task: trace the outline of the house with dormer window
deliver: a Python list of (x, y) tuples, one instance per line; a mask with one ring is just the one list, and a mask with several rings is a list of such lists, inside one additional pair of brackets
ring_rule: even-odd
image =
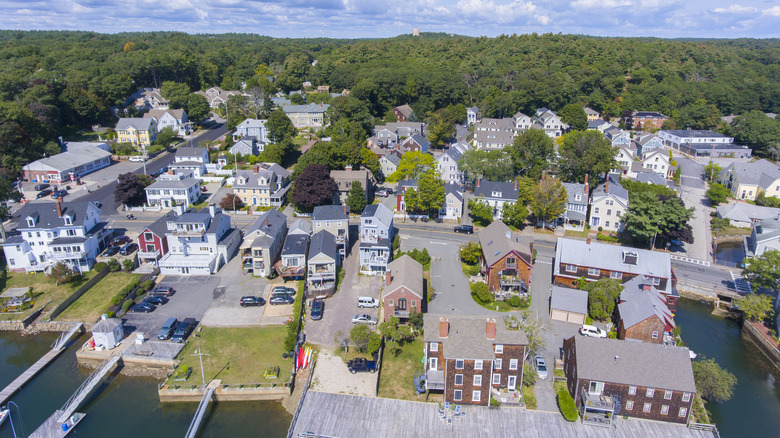
[(566, 209), (558, 220), (559, 224), (576, 229), (583, 229), (587, 221), (587, 213), (589, 201), (589, 196), (588, 175), (585, 176), (585, 184), (573, 183), (562, 183), (567, 192), (567, 202)]
[(503, 218), (502, 213), (504, 205), (517, 202), (519, 197), (518, 182), (496, 182), (477, 179), (474, 189), (474, 199), (486, 203), (493, 211), (493, 216), (494, 220), (499, 220)]
[(464, 153), (472, 148), (466, 143), (457, 143), (454, 144), (435, 159), (437, 169), (442, 180), (446, 183), (453, 182), (459, 184), (463, 184), (464, 180), (464, 172), (460, 170), (459, 162)]
[(286, 216), (275, 209), (270, 209), (257, 217), (254, 223), (245, 233), (240, 249), (243, 273), (251, 272), (253, 276), (269, 277), (273, 271), (273, 267), (279, 258), (287, 231)]
[(290, 172), (281, 166), (275, 163), (260, 163), (250, 171), (241, 171), (237, 172), (233, 189), (234, 194), (240, 198), (244, 205), (255, 206), (265, 206), (280, 207), (284, 201), (290, 188)]
[(247, 118), (236, 127), (236, 130), (233, 135), (234, 140), (253, 138), (257, 143), (262, 143), (263, 145), (269, 142), (268, 135), (268, 131), (266, 125), (267, 120), (263, 119), (257, 119)]
[(104, 249), (111, 234), (101, 220), (100, 209), (95, 202), (86, 201), (62, 202), (60, 197), (58, 202), (30, 203), (21, 208), (18, 212), (19, 221), (14, 232), (9, 233), (5, 242), (1, 243), (8, 268), (11, 272), (48, 272), (53, 265), (60, 262), (79, 272), (85, 272), (91, 270), (99, 253)]
[(115, 131), (117, 134), (117, 141), (124, 143), (130, 143), (138, 147), (148, 147), (156, 140), (158, 132), (157, 121), (153, 118), (120, 118), (115, 127)]
[(167, 222), (177, 215), (176, 211), (172, 211), (167, 213), (145, 228), (139, 233), (138, 240), (139, 248), (137, 254), (139, 264), (149, 263), (155, 265), (169, 250), (166, 231), (167, 231)]
[(338, 253), (340, 256), (339, 265), (347, 255), (349, 248), (349, 208), (345, 205), (323, 205), (314, 208), (311, 217), (312, 231), (315, 235), (324, 230), (328, 231), (334, 236)]
[(209, 156), (208, 149), (204, 147), (179, 147), (176, 151), (174, 158), (174, 162), (167, 167), (176, 173), (191, 173), (193, 178), (201, 178), (206, 172), (206, 166), (209, 162)]
[(621, 221), (621, 216), (627, 211), (629, 204), (629, 198), (628, 191), (619, 183), (617, 179), (611, 175), (607, 178), (606, 182), (595, 189), (591, 197), (590, 204), (590, 224), (592, 228), (616, 232), (622, 232), (624, 225)]

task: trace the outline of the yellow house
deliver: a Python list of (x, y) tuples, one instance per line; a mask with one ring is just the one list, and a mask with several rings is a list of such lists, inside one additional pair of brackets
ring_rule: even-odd
[(588, 123), (589, 122), (599, 120), (601, 116), (599, 112), (592, 109), (587, 106), (583, 108), (586, 114)]
[(237, 173), (233, 189), (235, 195), (239, 197), (244, 205), (253, 206), (272, 206), (277, 207), (281, 206), (290, 187), (289, 180), (290, 172), (275, 163), (261, 163), (250, 171), (240, 171)]
[(117, 134), (118, 141), (124, 143), (131, 143), (137, 146), (149, 146), (156, 140), (157, 134), (157, 122), (152, 118), (120, 118), (116, 126), (115, 130)]
[(773, 197), (780, 198), (780, 167), (764, 159), (753, 162), (734, 162), (721, 172), (718, 181), (730, 189), (734, 197), (738, 199), (751, 200), (755, 200), (759, 192), (763, 191), (766, 197)]

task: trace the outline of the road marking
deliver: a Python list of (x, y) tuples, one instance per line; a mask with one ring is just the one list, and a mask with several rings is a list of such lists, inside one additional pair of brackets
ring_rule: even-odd
[(542, 247), (546, 248), (555, 249), (555, 247), (553, 246), (544, 245), (538, 244), (534, 244), (535, 247)]
[(672, 260), (676, 260), (708, 267), (712, 265), (709, 261), (701, 260), (688, 257), (681, 256), (672, 254), (670, 257)]
[(444, 246), (448, 245), (447, 243), (443, 242), (438, 242), (430, 241), (431, 244), (445, 245)]
[(535, 264), (536, 263), (539, 263), (552, 265), (552, 262), (550, 261), (540, 260), (536, 260)]

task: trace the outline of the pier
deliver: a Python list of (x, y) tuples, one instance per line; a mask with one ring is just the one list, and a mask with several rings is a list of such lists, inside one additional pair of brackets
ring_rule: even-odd
[(9, 399), (29, 381), (65, 350), (66, 345), (70, 338), (82, 328), (83, 324), (79, 323), (73, 326), (68, 332), (63, 332), (57, 340), (52, 345), (51, 350), (44, 355), (1, 391), (0, 392), (0, 405), (4, 405)]
[(217, 380), (218, 381), (212, 381), (207, 385), (206, 390), (199, 404), (194, 417), (185, 436), (187, 438), (193, 438), (196, 436), (208, 406), (216, 389), (219, 385), (221, 381)]

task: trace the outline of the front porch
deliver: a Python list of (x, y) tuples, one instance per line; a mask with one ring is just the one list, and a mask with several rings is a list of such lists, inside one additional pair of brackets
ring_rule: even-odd
[(523, 297), (528, 295), (528, 285), (526, 281), (516, 269), (506, 269), (498, 272), (499, 280), (499, 289), (493, 292), (497, 299), (507, 299), (513, 296), (519, 296)]
[(606, 427), (611, 427), (615, 408), (615, 403), (611, 396), (600, 394), (591, 394), (583, 387), (581, 397), (582, 397), (581, 412), (584, 424)]

